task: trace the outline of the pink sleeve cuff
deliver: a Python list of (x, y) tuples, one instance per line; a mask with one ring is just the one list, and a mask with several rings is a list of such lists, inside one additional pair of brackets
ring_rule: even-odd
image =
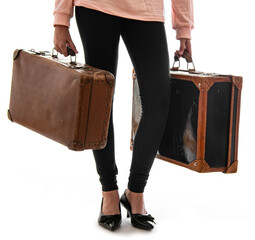
[(57, 13), (57, 11), (54, 15), (54, 22), (53, 26), (55, 27), (55, 25), (60, 25), (67, 26), (69, 30), (70, 24), (70, 16), (68, 14), (64, 13)]
[(179, 38), (184, 38), (192, 40), (191, 39), (191, 28), (189, 27), (178, 27), (176, 30), (176, 39), (179, 40), (181, 39)]

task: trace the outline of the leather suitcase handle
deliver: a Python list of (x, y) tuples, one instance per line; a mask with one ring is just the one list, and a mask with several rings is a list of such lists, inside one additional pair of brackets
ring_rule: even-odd
[[(188, 51), (186, 50), (188, 49), (185, 49), (183, 55), (181, 57), (185, 58), (187, 63), (187, 70), (181, 70), (184, 71), (193, 72), (197, 71), (195, 69), (194, 61), (193, 63), (192, 57)], [(175, 53), (174, 57), (174, 61), (173, 65), (171, 69), (173, 71), (179, 71), (180, 63), (180, 59)], [(191, 63), (193, 64), (193, 69), (189, 69), (188, 64)], [(177, 67), (173, 66), (175, 65), (175, 62), (179, 62), (179, 66)]]
[(72, 48), (67, 45), (66, 44), (67, 50), (68, 55), (73, 56), (77, 55), (76, 54), (73, 50)]

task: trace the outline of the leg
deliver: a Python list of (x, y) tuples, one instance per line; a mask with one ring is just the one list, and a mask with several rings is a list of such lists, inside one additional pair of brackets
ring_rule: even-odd
[(134, 141), (132, 160), (128, 185), (128, 189), (136, 193), (143, 193), (156, 153), (161, 141), (165, 128), (170, 100), (170, 84), (169, 59), (167, 41), (163, 22), (143, 21), (125, 19), (122, 25), (121, 34), (130, 56), (136, 72), (142, 105), (142, 115)]
[[(90, 65), (112, 72), (116, 78), (118, 56), (118, 52), (120, 33), (120, 23), (119, 18), (102, 12), (76, 5), (75, 10), (76, 19), (84, 50), (85, 62)], [(105, 148), (100, 150), (92, 150), (95, 159), (97, 171), (100, 177), (100, 181), (102, 185), (102, 190), (106, 192), (116, 190), (118, 189), (116, 177), (118, 170), (115, 161), (114, 141), (113, 110), (113, 106), (112, 106), (107, 144)], [(104, 203), (104, 207), (108, 205)], [(116, 211), (119, 211), (118, 206)]]

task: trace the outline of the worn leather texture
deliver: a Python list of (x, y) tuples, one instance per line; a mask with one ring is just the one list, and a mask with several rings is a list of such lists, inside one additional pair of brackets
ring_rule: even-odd
[(15, 49), (13, 56), (13, 67), (10, 100), (8, 112), (8, 118), (12, 121), (43, 135), (48, 138), (66, 146), (71, 150), (79, 151), (87, 149), (101, 149), (105, 147), (107, 142), (108, 130), (115, 85), (115, 76), (109, 72), (86, 64), (81, 68), (74, 69), (69, 67), (67, 62), (63, 60), (49, 56), (38, 55), (23, 49)]
[[(238, 160), (238, 139), (240, 112), (242, 82), (243, 80), (241, 76), (225, 75), (213, 73), (194, 72), (184, 71), (176, 71), (171, 68), (169, 80), (171, 85), (171, 97), (166, 127), (162, 140), (155, 157), (200, 173), (213, 172), (233, 173), (237, 172)], [(132, 151), (136, 132), (139, 126), (139, 122), (141, 118), (141, 102), (137, 78), (133, 68), (133, 91), (132, 114), (132, 125), (130, 147)]]

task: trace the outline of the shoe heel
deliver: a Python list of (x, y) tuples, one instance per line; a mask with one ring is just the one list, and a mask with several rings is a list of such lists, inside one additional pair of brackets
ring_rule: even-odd
[(131, 218), (131, 222), (132, 226), (138, 228), (146, 230), (150, 230), (154, 228), (154, 227), (150, 222), (156, 223), (154, 221), (154, 218), (149, 214), (132, 214), (132, 209), (130, 204), (128, 200), (127, 201), (126, 191), (127, 190), (125, 190), (120, 199), (120, 201), (124, 207), (127, 211), (127, 218)]

